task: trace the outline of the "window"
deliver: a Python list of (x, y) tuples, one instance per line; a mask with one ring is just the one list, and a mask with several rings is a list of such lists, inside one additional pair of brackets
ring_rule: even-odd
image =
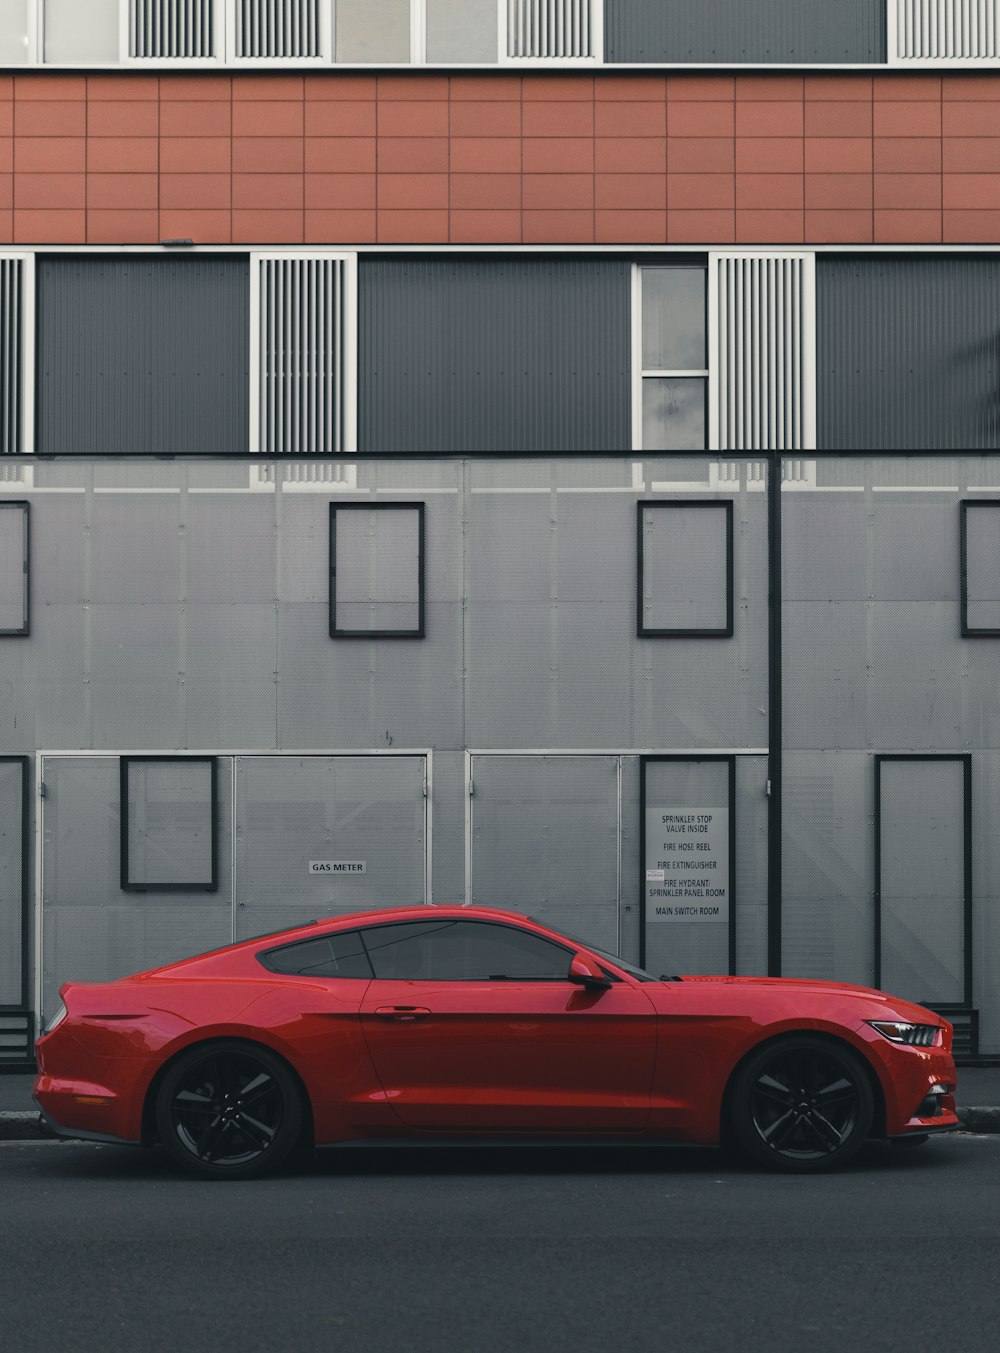
[(343, 979), (371, 979), (372, 969), (359, 932), (338, 933), (304, 941), (259, 955), (263, 967), (275, 973)]
[(34, 53), (35, 49), (33, 28), (34, 14), (32, 0), (5, 0), (0, 6), (0, 65), (12, 65), (23, 64), (35, 59)]
[(120, 762), (121, 889), (130, 892), (161, 891), (216, 891), (218, 887), (218, 834), (217, 769), (215, 757), (164, 756), (147, 758), (123, 757)]
[(31, 389), (31, 378), (26, 366), (32, 362), (32, 343), (24, 341), (26, 323), (33, 324), (33, 291), (34, 261), (31, 255), (0, 255), (0, 455), (17, 454), (31, 449), (28, 427), (32, 413), (31, 401), (25, 399), (25, 391)]
[(1000, 637), (1000, 499), (966, 500), (961, 503), (960, 532), (961, 604), (961, 632), (963, 637)]
[(944, 59), (951, 65), (995, 65), (1000, 57), (1000, 14), (997, 10), (997, 0), (887, 0), (888, 53), (890, 65), (938, 64)]
[(330, 635), (336, 638), (424, 638), (424, 503), (355, 503), (330, 505)]
[(25, 501), (0, 501), (0, 636), (28, 636), (30, 627), (29, 598), (29, 504)]
[(567, 981), (571, 954), (558, 944), (514, 927), (488, 922), (466, 921), (424, 921), (369, 928), (361, 932), (377, 979), (449, 981), (526, 980)]
[(42, 48), (45, 62), (66, 64), (117, 63), (120, 55), (120, 0), (43, 0), (43, 39)]
[(637, 632), (640, 637), (732, 637), (734, 630), (733, 603), (733, 504), (728, 500), (671, 500), (638, 502), (638, 535)]
[(633, 434), (635, 449), (646, 451), (704, 449), (706, 445), (708, 366), (706, 325), (707, 273), (703, 264), (636, 266), (637, 290), (634, 307), (636, 403)]

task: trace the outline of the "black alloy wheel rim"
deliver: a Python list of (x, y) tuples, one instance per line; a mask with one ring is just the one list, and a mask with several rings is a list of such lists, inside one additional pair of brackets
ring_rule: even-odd
[(203, 1163), (223, 1168), (242, 1166), (260, 1158), (270, 1149), (278, 1135), (284, 1116), (283, 1096), (274, 1076), (262, 1063), (250, 1055), (237, 1053), (219, 1053), (191, 1066), (177, 1085), (170, 1106), (170, 1122), (176, 1138), (187, 1151)]
[(778, 1155), (790, 1160), (813, 1161), (830, 1156), (849, 1140), (858, 1122), (861, 1104), (861, 1097), (855, 1073), (835, 1055), (812, 1050), (789, 1050), (774, 1057), (755, 1079), (750, 1092), (750, 1107), (754, 1129), (767, 1147)]

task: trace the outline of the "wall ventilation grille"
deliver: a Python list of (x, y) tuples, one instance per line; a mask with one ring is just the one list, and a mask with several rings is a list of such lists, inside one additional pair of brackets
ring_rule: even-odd
[(895, 56), (897, 61), (938, 60), (994, 61), (1000, 58), (1000, 0), (889, 0), (895, 7), (896, 28), (895, 39)]
[(259, 451), (273, 454), (334, 453), (346, 450), (348, 378), (346, 368), (347, 336), (347, 263), (342, 259), (266, 259), (259, 259)]
[(320, 0), (235, 0), (235, 58), (240, 59), (256, 59), (265, 58), (298, 59), (317, 58), (322, 55), (320, 19)]
[(593, 0), (508, 0), (508, 57), (515, 59), (587, 59), (595, 56)]
[(16, 454), (22, 450), (23, 417), (22, 398), (22, 368), (24, 265), (22, 260), (0, 258), (0, 454)]
[(130, 0), (130, 55), (136, 59), (176, 59), (180, 60), (207, 59), (215, 57), (215, 7), (218, 0)]
[(716, 257), (716, 339), (717, 449), (725, 451), (791, 451), (811, 449), (815, 438), (814, 364), (814, 260), (801, 256), (720, 256)]

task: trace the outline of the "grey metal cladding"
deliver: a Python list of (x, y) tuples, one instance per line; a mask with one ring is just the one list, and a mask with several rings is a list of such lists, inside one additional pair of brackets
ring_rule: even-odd
[(606, 58), (609, 62), (812, 63), (879, 62), (886, 60), (885, 0), (697, 0), (605, 0)]
[(993, 449), (1000, 447), (1000, 396), (996, 375), (998, 351), (997, 315), (1000, 310), (1000, 259), (972, 257), (852, 259), (819, 257), (817, 261), (817, 436), (820, 449), (868, 450)]
[(359, 264), (359, 451), (372, 452), (596, 451), (629, 449), (631, 436), (630, 344), (630, 265), (627, 261), (595, 259), (491, 259), (362, 259)]
[(38, 452), (49, 454), (202, 454), (215, 456), (248, 452), (249, 378), (248, 374), (249, 278), (247, 258), (208, 256), (174, 258), (74, 256), (39, 259), (37, 266)]

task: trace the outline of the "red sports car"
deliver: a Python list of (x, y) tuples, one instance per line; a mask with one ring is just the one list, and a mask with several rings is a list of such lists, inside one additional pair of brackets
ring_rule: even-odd
[(756, 1162), (786, 1171), (812, 1171), (845, 1164), (870, 1136), (908, 1143), (957, 1126), (951, 1025), (931, 1011), (871, 989), (829, 982), (729, 977), (658, 978), (512, 911), (421, 905), (318, 921), (110, 983), (64, 985), (60, 1009), (37, 1044), (36, 1100), (52, 1131), (61, 1136), (134, 1144), (161, 1143), (175, 1160), (206, 1177), (246, 1178), (274, 1169), (303, 1141), (321, 1147), (364, 1138), (475, 1137), (622, 1138), (712, 1144), (728, 1139)]

